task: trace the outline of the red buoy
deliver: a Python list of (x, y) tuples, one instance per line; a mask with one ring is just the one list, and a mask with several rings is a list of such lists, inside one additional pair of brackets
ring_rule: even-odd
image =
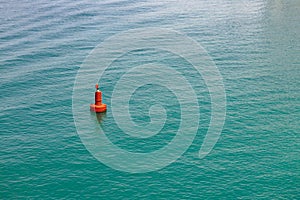
[(102, 101), (102, 93), (99, 89), (99, 85), (97, 83), (96, 85), (95, 100), (95, 104), (90, 104), (90, 110), (97, 113), (104, 112), (105, 112), (107, 108), (106, 104), (103, 104)]

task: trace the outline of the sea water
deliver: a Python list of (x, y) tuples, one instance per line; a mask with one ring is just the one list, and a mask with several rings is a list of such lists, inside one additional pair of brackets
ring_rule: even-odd
[[(299, 59), (300, 45), (300, 4), (298, 0), (282, 1), (278, 0), (230, 1), (223, 0), (201, 1), (143, 1), (121, 0), (89, 1), (17, 1), (0, 1), (0, 124), (1, 128), (0, 153), (0, 199), (78, 199), (83, 198), (106, 199), (297, 199), (300, 195), (300, 107)], [(136, 89), (129, 102), (131, 120), (142, 128), (154, 120), (151, 105), (159, 103), (164, 110), (167, 118), (160, 134), (146, 138), (133, 137), (120, 129), (112, 113), (112, 100), (114, 87), (123, 74), (132, 67), (152, 63), (171, 66), (185, 76), (194, 89), (198, 99), (200, 117), (198, 126), (190, 146), (172, 162), (159, 169), (141, 173), (134, 173), (116, 169), (102, 162), (87, 149), (78, 132), (72, 99), (77, 76), (87, 57), (97, 45), (122, 32), (149, 27), (159, 30), (172, 30), (198, 43), (212, 60), (220, 73), (226, 97), (226, 118), (218, 141), (206, 157), (199, 159), (199, 151), (210, 125), (212, 110), (211, 95), (204, 79), (187, 60), (162, 49), (142, 48), (125, 53), (108, 67), (101, 78), (100, 87), (103, 93), (103, 100), (108, 106), (108, 113), (98, 118), (89, 111), (89, 103), (93, 103), (94, 85), (83, 89), (87, 92), (86, 113), (88, 117), (80, 123), (94, 122), (94, 126), (102, 129), (109, 140), (120, 148), (130, 152), (146, 154), (163, 148), (176, 137), (176, 131), (181, 125), (179, 101), (171, 90), (158, 84), (147, 84)], [(115, 152), (105, 152), (113, 157)]]

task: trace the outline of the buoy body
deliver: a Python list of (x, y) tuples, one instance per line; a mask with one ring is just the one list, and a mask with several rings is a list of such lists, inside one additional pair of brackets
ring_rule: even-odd
[(103, 104), (102, 101), (102, 93), (99, 89), (99, 87), (97, 83), (96, 85), (95, 99), (95, 103), (94, 104), (90, 104), (90, 110), (97, 113), (105, 112), (107, 108), (106, 104)]

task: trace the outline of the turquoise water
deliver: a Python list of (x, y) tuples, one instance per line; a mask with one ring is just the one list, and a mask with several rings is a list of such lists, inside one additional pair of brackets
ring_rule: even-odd
[[(67, 1), (9, 1), (0, 3), (0, 99), (1, 150), (0, 155), (0, 199), (74, 199), (85, 198), (108, 199), (263, 199), (298, 199), (300, 194), (300, 140), (299, 133), (300, 99), (299, 66), (300, 39), (299, 14), (300, 4), (298, 0), (284, 1), (228, 1), (222, 0), (181, 2), (177, 1), (156, 2), (152, 1)], [(161, 148), (172, 140), (180, 122), (177, 102), (172, 92), (157, 85), (146, 85), (138, 89), (131, 100), (133, 121), (143, 126), (150, 122), (148, 114), (149, 104), (161, 101), (167, 112), (168, 119), (162, 133), (147, 139), (137, 140), (121, 132), (114, 122), (111, 113), (110, 100), (114, 84), (123, 72), (124, 63), (135, 65), (160, 57), (159, 63), (170, 63), (189, 74), (188, 78), (197, 92), (200, 106), (200, 118), (198, 131), (191, 145), (179, 159), (162, 169), (146, 173), (129, 173), (113, 169), (98, 161), (85, 147), (76, 131), (72, 111), (73, 88), (77, 72), (87, 56), (96, 46), (112, 35), (132, 29), (148, 27), (166, 28), (173, 29), (191, 38), (201, 44), (214, 61), (222, 76), (227, 97), (226, 118), (221, 136), (209, 155), (202, 159), (197, 156), (209, 125), (211, 110), (210, 97), (203, 78), (189, 67), (189, 63), (167, 52), (159, 52), (147, 49), (140, 52), (130, 52), (112, 64), (101, 81), (104, 100), (108, 105), (109, 109), (101, 124), (109, 139), (120, 147), (132, 152), (149, 152)], [(92, 84), (90, 90), (92, 103), (94, 89)], [(95, 115), (86, 120), (96, 120)]]

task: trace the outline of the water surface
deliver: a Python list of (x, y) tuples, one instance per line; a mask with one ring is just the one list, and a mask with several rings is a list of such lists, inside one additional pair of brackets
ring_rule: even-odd
[[(300, 194), (299, 125), (300, 107), (299, 59), (300, 41), (299, 13), (300, 5), (298, 0), (282, 1), (256, 0), (252, 1), (230, 1), (222, 0), (181, 2), (176, 0), (162, 2), (154, 1), (109, 0), (105, 1), (13, 1), (0, 2), (0, 99), (1, 148), (0, 155), (0, 198), (5, 199), (23, 198), (36, 199), (90, 198), (117, 199), (165, 198), (170, 199), (296, 199)], [(88, 152), (77, 134), (72, 113), (72, 92), (76, 74), (85, 58), (95, 46), (114, 34), (131, 29), (145, 27), (171, 28), (190, 37), (202, 45), (215, 62), (223, 77), (227, 98), (227, 116), (221, 137), (211, 153), (203, 159), (199, 159), (198, 152), (209, 125), (210, 113), (210, 98), (204, 83), (200, 76), (195, 76), (196, 86), (199, 90), (201, 119), (199, 129), (194, 141), (187, 151), (175, 162), (161, 170), (142, 174), (132, 174), (114, 170), (106, 166), (97, 160)], [(108, 114), (105, 122), (111, 141), (130, 151), (141, 152), (148, 152), (161, 147), (173, 138), (172, 133), (166, 136), (158, 135), (150, 140), (136, 141), (125, 136), (120, 139), (118, 127), (109, 124), (112, 120)], [(143, 100), (156, 101), (145, 96), (149, 90), (159, 96), (168, 93), (171, 100), (173, 94), (157, 86), (146, 86), (137, 91), (136, 98), (132, 99), (133, 108), (143, 113), (146, 104)], [(103, 83), (104, 100), (109, 104), (111, 85), (121, 72), (118, 63), (114, 63)], [(127, 59), (156, 58), (155, 53), (148, 52), (144, 54), (138, 53), (127, 55)], [(147, 123), (149, 119), (146, 115), (132, 115), (136, 123)], [(179, 122), (175, 116), (164, 131), (171, 131), (177, 127)], [(172, 105), (176, 106), (176, 101), (164, 103), (172, 109)], [(93, 99), (93, 86), (91, 86), (91, 102)], [(177, 65), (186, 68), (185, 62)], [(164, 62), (174, 62), (174, 58)]]

